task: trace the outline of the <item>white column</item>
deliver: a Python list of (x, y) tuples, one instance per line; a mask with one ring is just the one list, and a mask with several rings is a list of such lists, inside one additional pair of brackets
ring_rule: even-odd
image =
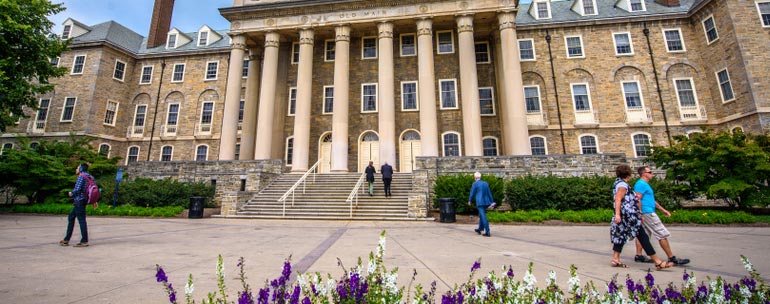
[(393, 44), (393, 24), (389, 22), (383, 22), (378, 24), (378, 98), (379, 107), (378, 111), (379, 141), (379, 156), (380, 164), (396, 164), (396, 139), (395, 128), (394, 71)]
[(294, 142), (292, 172), (304, 172), (308, 170), (309, 152), (309, 140), (311, 111), (312, 83), (313, 47), (314, 31), (311, 29), (300, 29), (300, 34), (299, 47), (300, 45), (297, 82), (297, 89), (296, 108), (294, 124)]
[(248, 74), (246, 82), (246, 87), (243, 120), (241, 130), (241, 134), (240, 149), (239, 153), (240, 159), (253, 159), (255, 147), (259, 88), (258, 76), (260, 71), (261, 49), (252, 48), (248, 63)]
[(256, 140), (261, 144), (255, 145), (254, 158), (257, 160), (270, 159), (273, 139), (273, 128), (277, 79), (278, 67), (278, 60), (280, 37), (279, 33), (270, 32), (265, 35), (265, 41), (263, 66), (259, 96), (259, 110), (258, 115)]
[(235, 156), (235, 147), (237, 135), (237, 126), (240, 98), (241, 92), (242, 64), (246, 49), (244, 36), (240, 34), (232, 35), (232, 44), (225, 96), (225, 101), (219, 152), (219, 160), (233, 160)]
[(464, 155), (471, 156), (483, 156), (479, 97), (478, 88), (478, 80), (475, 56), (475, 44), (473, 32), (473, 17), (470, 15), (457, 16), (458, 46), (460, 74), (461, 96), (463, 119), (463, 134), (465, 153)]
[(331, 172), (348, 172), (348, 129), (349, 125), (348, 121), (349, 109), (349, 63), (350, 41), (350, 26), (346, 25), (335, 27), (336, 34), (335, 43), (334, 84), (334, 98), (332, 132), (332, 149)]
[(510, 105), (501, 113), (503, 123), (504, 147), (503, 151), (510, 151), (514, 155), (530, 155), (531, 153), (528, 135), (528, 127), (526, 117), (526, 110), (521, 72), (521, 65), (519, 61), (517, 35), (515, 29), (515, 14), (511, 11), (498, 14), (501, 42), (503, 69), (506, 90), (505, 99), (501, 102)]
[(436, 84), (434, 68), (434, 62), (432, 30), (432, 19), (426, 19), (417, 20), (418, 52), (418, 73), (419, 113), (421, 137), (421, 156), (439, 156), (436, 99)]

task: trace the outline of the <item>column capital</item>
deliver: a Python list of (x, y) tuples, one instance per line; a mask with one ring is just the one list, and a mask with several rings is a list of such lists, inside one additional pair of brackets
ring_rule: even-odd
[(382, 39), (383, 38), (393, 38), (393, 23), (392, 23), (388, 21), (386, 21), (378, 23), (378, 38)]
[(245, 50), (247, 49), (246, 44), (246, 39), (245, 35), (241, 34), (230, 34), (232, 41), (231, 49), (236, 49)]
[(463, 14), (465, 15), (460, 15), (456, 17), (457, 27), (458, 33), (465, 32), (473, 32), (473, 16), (469, 14)]
[(299, 39), (299, 43), (300, 45), (304, 44), (313, 45), (314, 41), (314, 30), (310, 28), (299, 29), (300, 38)]
[(350, 34), (351, 28), (349, 25), (345, 24), (344, 25), (340, 25), (336, 27), (335, 28), (335, 41), (345, 41), (349, 42), (350, 40)]
[(422, 19), (418, 19), (416, 24), (417, 26), (417, 34), (418, 36), (425, 35), (432, 35), (432, 19), (428, 18), (420, 18)]
[(262, 60), (264, 53), (264, 49), (260, 47), (252, 47), (254, 48), (249, 48), (250, 54), (249, 52), (249, 57), (248, 57), (250, 61), (257, 61)]
[(278, 48), (280, 43), (280, 36), (281, 35), (276, 32), (267, 32), (265, 36), (265, 48), (273, 47)]
[(509, 29), (515, 29), (515, 14), (511, 12), (499, 12), (498, 14), (499, 28), (500, 30)]

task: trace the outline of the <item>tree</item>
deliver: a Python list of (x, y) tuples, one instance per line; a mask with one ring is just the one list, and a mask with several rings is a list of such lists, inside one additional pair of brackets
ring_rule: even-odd
[(766, 135), (751, 135), (739, 131), (734, 133), (709, 131), (702, 133), (693, 133), (690, 137), (680, 136), (675, 137), (676, 143), (670, 147), (654, 147), (652, 155), (646, 160), (655, 164), (659, 168), (667, 170), (666, 178), (682, 181), (696, 193), (703, 194), (710, 198), (722, 199), (734, 207), (745, 207), (761, 203), (767, 204), (764, 198), (769, 192), (768, 181), (770, 174), (770, 138)]
[(16, 123), (21, 117), (25, 117), (23, 107), (37, 109), (36, 95), (52, 91), (54, 86), (48, 80), (63, 75), (66, 69), (51, 65), (50, 60), (59, 56), (66, 48), (67, 41), (61, 41), (52, 31), (53, 23), (46, 18), (65, 9), (62, 4), (53, 4), (48, 0), (0, 0), (0, 132), (5, 132), (7, 126)]

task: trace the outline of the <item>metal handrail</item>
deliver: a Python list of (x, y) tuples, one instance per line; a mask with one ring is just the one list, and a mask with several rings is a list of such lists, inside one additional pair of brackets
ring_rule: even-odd
[(358, 205), (358, 193), (365, 179), (365, 177), (366, 173), (362, 173), (360, 177), (346, 200), (346, 202), (350, 204), (350, 216), (352, 219), (353, 213), (353, 202), (355, 199), (355, 203), (357, 207)]
[(302, 193), (305, 193), (306, 185), (305, 181), (310, 174), (313, 173), (313, 183), (315, 183), (315, 177), (317, 173), (316, 170), (321, 161), (320, 158), (311, 168), (306, 171), (300, 179), (280, 198), (278, 200), (279, 203), (283, 203), (283, 211), (282, 216), (285, 217), (286, 201), (289, 195), (291, 195), (291, 200), (292, 206), (294, 206), (294, 198), (295, 198), (294, 194), (297, 188), (301, 183), (303, 186)]

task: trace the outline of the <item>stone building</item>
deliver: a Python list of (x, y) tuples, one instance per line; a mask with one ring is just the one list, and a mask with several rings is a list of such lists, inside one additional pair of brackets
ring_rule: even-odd
[(285, 171), (304, 172), (317, 161), (322, 172), (360, 172), (368, 162), (389, 163), (402, 172), (413, 171), (416, 156), (464, 156), (623, 153), (632, 158), (647, 156), (650, 144), (667, 145), (671, 136), (698, 132), (704, 128), (766, 133), (770, 126), (770, 68), (770, 0), (536, 0), (525, 4), (510, 0), (449, 1), (445, 0), (394, 1), (390, 0), (233, 0), (233, 6), (219, 9), (221, 14), (232, 23), (228, 31), (215, 30), (203, 25), (197, 32), (185, 33), (170, 27), (172, 0), (157, 0), (150, 33), (146, 38), (112, 21), (90, 26), (71, 19), (65, 21), (62, 38), (72, 39), (71, 49), (53, 62), (72, 71), (57, 81), (56, 91), (40, 98), (40, 108), (0, 137), (4, 149), (13, 147), (17, 135), (37, 140), (66, 137), (71, 132), (95, 137), (93, 145), (111, 156), (121, 156), (126, 164), (137, 161), (284, 159)]

